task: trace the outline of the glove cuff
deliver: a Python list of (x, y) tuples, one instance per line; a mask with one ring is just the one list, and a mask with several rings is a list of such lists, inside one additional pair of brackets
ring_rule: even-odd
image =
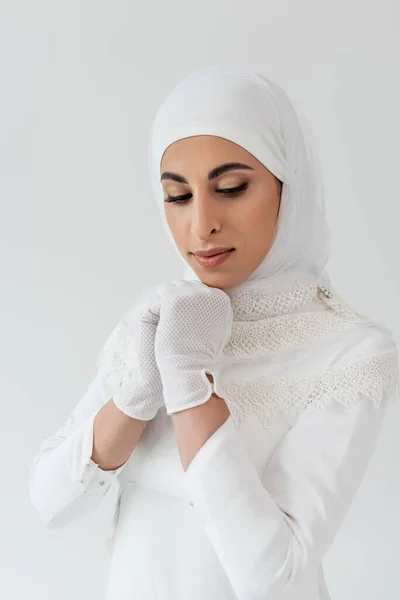
[(198, 371), (182, 372), (175, 370), (170, 373), (167, 378), (163, 377), (163, 390), (164, 398), (167, 414), (170, 416), (176, 412), (178, 412), (201, 405), (207, 402), (215, 391), (214, 383), (209, 381), (207, 377), (207, 373), (213, 376), (214, 380), (216, 375), (217, 369), (213, 367), (207, 367)]

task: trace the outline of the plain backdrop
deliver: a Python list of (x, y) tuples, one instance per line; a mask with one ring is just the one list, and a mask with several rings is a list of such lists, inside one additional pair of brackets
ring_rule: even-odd
[[(399, 5), (395, 0), (297, 0), (255, 1), (221, 0), (144, 2), (91, 0), (67, 2), (0, 0), (0, 262), (1, 272), (0, 373), (1, 394), (0, 597), (9, 600), (97, 600), (104, 597), (110, 559), (103, 544), (107, 496), (96, 514), (64, 529), (47, 530), (28, 502), (28, 467), (44, 438), (54, 433), (65, 421), (94, 376), (97, 353), (116, 322), (144, 285), (181, 277), (181, 264), (163, 232), (147, 171), (147, 142), (151, 119), (167, 92), (191, 70), (221, 61), (259, 70), (281, 84), (309, 117), (320, 148), (325, 176), (327, 213), (334, 240), (328, 269), (335, 287), (354, 307), (385, 323), (400, 340), (399, 207), (400, 68)], [(400, 533), (399, 434), (399, 405), (392, 405), (365, 479), (323, 564), (333, 600), (397, 600), (400, 596), (398, 545)]]

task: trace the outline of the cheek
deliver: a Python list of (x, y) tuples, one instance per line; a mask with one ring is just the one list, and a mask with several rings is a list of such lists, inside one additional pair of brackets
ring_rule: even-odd
[(277, 219), (279, 203), (279, 198), (267, 198), (264, 193), (256, 202), (250, 204), (247, 211), (242, 215), (241, 224), (241, 230), (246, 242), (246, 255), (258, 264), (270, 249), (272, 245)]
[(174, 211), (172, 206), (170, 210), (167, 206), (165, 212), (166, 221), (169, 228), (171, 232), (177, 246), (181, 247), (185, 245), (186, 238), (185, 231), (186, 231), (185, 222), (183, 218), (182, 212)]
[(274, 199), (270, 199), (263, 197), (256, 202), (251, 204), (246, 210), (246, 214), (241, 215), (241, 221), (245, 229), (249, 235), (252, 235), (259, 239), (265, 239), (270, 236), (272, 237), (275, 227), (277, 219), (278, 207), (278, 201)]

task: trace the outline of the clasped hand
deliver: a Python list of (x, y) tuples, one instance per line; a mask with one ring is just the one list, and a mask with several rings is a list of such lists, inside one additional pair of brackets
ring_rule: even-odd
[(148, 288), (141, 293), (134, 305), (123, 317), (105, 344), (99, 356), (98, 365), (108, 385), (114, 401), (123, 412), (136, 419), (151, 420), (164, 403), (169, 415), (203, 404), (210, 398), (213, 389), (206, 373), (215, 377), (218, 368), (217, 359), (231, 336), (233, 315), (229, 297), (224, 291), (196, 281), (176, 280)]

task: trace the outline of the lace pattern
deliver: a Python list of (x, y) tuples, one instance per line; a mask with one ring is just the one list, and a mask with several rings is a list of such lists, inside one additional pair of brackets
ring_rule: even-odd
[(234, 315), (234, 319), (238, 321), (247, 320), (255, 320), (284, 314), (294, 310), (298, 310), (304, 305), (309, 302), (316, 296), (318, 288), (316, 283), (307, 284), (298, 282), (280, 290), (272, 289), (266, 292), (263, 288), (257, 286), (240, 288), (229, 294)]
[[(391, 335), (387, 328), (352, 309), (337, 293), (313, 281), (309, 282), (295, 281), (283, 288), (273, 288), (268, 291), (256, 282), (240, 288), (230, 295), (234, 318), (231, 337), (221, 353), (229, 362), (229, 357), (242, 357), (261, 356), (284, 349), (296, 349), (306, 347), (310, 342), (359, 323), (373, 323)], [(353, 404), (362, 393), (378, 405), (385, 391), (399, 388), (398, 377), (398, 357), (396, 346), (392, 350), (352, 362), (344, 367), (335, 367), (310, 376), (272, 378), (265, 376), (245, 381), (215, 382), (216, 393), (225, 399), (237, 429), (252, 411), (256, 414), (265, 428), (269, 428), (280, 411), (293, 423), (307, 406), (312, 405), (317, 409), (322, 409), (330, 402), (335, 400), (347, 406)], [(311, 311), (303, 310), (311, 303), (316, 309)]]
[(364, 393), (377, 407), (386, 393), (399, 395), (398, 355), (396, 346), (385, 352), (352, 362), (342, 368), (334, 367), (310, 376), (273, 378), (263, 377), (252, 380), (231, 382), (227, 384), (216, 382), (216, 393), (225, 399), (237, 430), (252, 411), (256, 414), (266, 430), (270, 427), (278, 413), (283, 413), (293, 425), (302, 412), (311, 404), (318, 410), (324, 409), (330, 402), (336, 401), (347, 407), (353, 405)]
[(264, 281), (254, 280), (236, 289), (228, 290), (235, 321), (252, 321), (286, 314), (298, 311), (307, 304), (318, 298), (333, 310), (349, 317), (357, 313), (333, 290), (329, 290), (315, 281), (307, 282), (298, 280), (294, 280), (282, 287), (275, 285), (266, 289)]
[(313, 340), (321, 338), (329, 333), (346, 329), (350, 323), (373, 322), (360, 315), (346, 315), (329, 311), (301, 313), (288, 314), (259, 321), (246, 322), (242, 321), (233, 323), (231, 338), (224, 348), (222, 353), (226, 356), (243, 356), (255, 354), (260, 355), (282, 349), (302, 347)]
[[(287, 349), (306, 348), (309, 343), (359, 323), (372, 323), (391, 334), (388, 329), (354, 310), (336, 293), (313, 281), (292, 281), (290, 285), (265, 288), (265, 282), (257, 280), (233, 290), (228, 290), (233, 311), (233, 322), (231, 336), (221, 353), (221, 361), (228, 364), (265, 356)], [(278, 412), (282, 412), (292, 421), (310, 404), (322, 409), (332, 399), (348, 405), (355, 401), (361, 392), (377, 404), (385, 391), (395, 385), (398, 377), (398, 360), (396, 347), (390, 351), (366, 358), (362, 357), (345, 367), (329, 369), (311, 376), (272, 378), (267, 376), (239, 381), (235, 380), (235, 369), (227, 371), (233, 376), (215, 376), (215, 392), (226, 400), (237, 428), (252, 411), (268, 429)], [(139, 371), (138, 348), (131, 330), (122, 319), (112, 333), (101, 352), (97, 363), (122, 398), (124, 392), (124, 383), (136, 378)]]

